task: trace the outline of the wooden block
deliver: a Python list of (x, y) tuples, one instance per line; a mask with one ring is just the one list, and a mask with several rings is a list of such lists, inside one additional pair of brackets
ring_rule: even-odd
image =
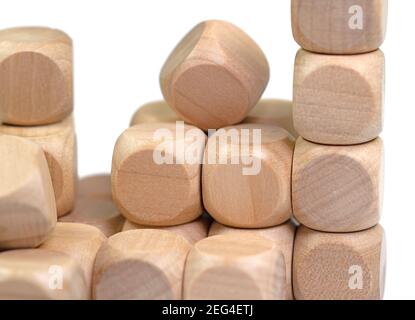
[[(290, 134), (285, 130), (275, 126), (250, 124), (243, 124), (237, 126), (229, 127), (217, 132), (209, 138), (205, 154), (203, 169), (203, 199), (205, 208), (214, 219), (220, 223), (230, 226), (242, 228), (261, 228), (275, 226), (289, 220), (291, 216), (291, 170), (294, 145), (294, 141)], [(254, 141), (255, 130), (260, 130), (261, 143), (255, 149)], [(247, 157), (251, 157), (251, 164), (246, 164)], [(249, 140), (241, 137), (249, 135)], [(236, 149), (240, 149), (239, 156)], [(245, 169), (252, 168), (251, 172)]]
[(202, 216), (196, 220), (182, 225), (166, 227), (153, 227), (138, 225), (126, 220), (122, 229), (122, 231), (136, 230), (153, 229), (169, 231), (180, 235), (186, 239), (192, 245), (201, 240), (207, 237), (211, 221), (206, 216)]
[(140, 300), (179, 300), (182, 296), (182, 280), (185, 261), (191, 246), (185, 238), (174, 233), (162, 230), (132, 230), (113, 235), (99, 250), (96, 261), (94, 275), (94, 298), (99, 300), (103, 299)]
[(131, 120), (130, 126), (147, 123), (159, 123), (163, 122), (174, 123), (177, 121), (183, 121), (169, 105), (164, 101), (157, 101), (149, 103), (142, 106), (136, 111)]
[(299, 137), (296, 145), (293, 164), (292, 188), (293, 210), (295, 217), (301, 224), (316, 230), (328, 232), (347, 232), (360, 231), (375, 226), (379, 221), (382, 204), (383, 182), (383, 144), (380, 138), (368, 143), (354, 146), (327, 146), (314, 144)]
[(3, 135), (0, 140), (0, 249), (30, 248), (40, 245), (46, 238), (55, 226), (57, 218), (55, 201), (53, 188), (46, 159), (43, 151), (37, 144), (18, 137)]
[(291, 101), (275, 99), (262, 99), (251, 111), (242, 123), (254, 124), (258, 124), (275, 125), (280, 127), (288, 131), (294, 138), (298, 138), (298, 133), (295, 131), (293, 121), (292, 103)]
[(212, 223), (208, 236), (225, 235), (229, 234), (239, 236), (242, 240), (248, 234), (258, 235), (273, 241), (284, 256), (286, 276), (286, 283), (284, 299), (289, 300), (293, 300), (292, 285), (292, 257), (294, 241), (294, 237), (296, 228), (294, 224), (290, 221), (278, 226), (269, 228), (257, 229), (241, 229), (228, 227), (216, 222)]
[(89, 297), (92, 292), (92, 281), (93, 271), (96, 255), (100, 247), (106, 240), (105, 235), (98, 229), (89, 225), (74, 223), (65, 223), (59, 222), (49, 237), (39, 248), (63, 253), (71, 257), (81, 266), (89, 293)]
[(228, 235), (209, 237), (197, 243), (190, 252), (186, 264), (183, 287), (184, 287), (184, 299), (189, 300), (276, 300), (284, 299), (286, 293), (285, 264), (284, 257), (273, 241), (260, 236), (248, 234), (243, 237), (228, 234)]
[(84, 177), (78, 181), (77, 188), (77, 197), (94, 197), (99, 198), (112, 199), (111, 180), (111, 174), (95, 174), (97, 175), (92, 175)]
[(295, 241), (293, 264), (293, 274), (294, 294), (297, 300), (371, 300), (382, 299), (384, 288), (386, 261), (386, 242), (383, 230), (379, 225), (363, 232), (338, 234), (330, 233), (323, 233), (302, 227), (298, 229)]
[(84, 300), (88, 298), (89, 292), (82, 270), (77, 262), (68, 255), (56, 251), (33, 249), (27, 249), (23, 250), (13, 250), (0, 253), (0, 300)]
[(384, 84), (384, 55), (380, 50), (366, 54), (351, 56), (333, 56), (316, 54), (300, 50), (297, 55), (295, 65), (293, 110), (294, 126), (300, 136), (317, 143), (339, 145), (346, 145), (363, 143), (374, 139), (381, 133), (383, 124)]
[(0, 122), (16, 125), (43, 125), (61, 121), (72, 112), (73, 108), (72, 40), (62, 31), (47, 28), (33, 27), (7, 29), (0, 31)]
[(307, 0), (292, 0), (292, 28), (294, 37), (298, 44), (309, 51), (331, 54), (355, 54), (373, 51), (381, 46), (385, 38), (387, 20), (388, 0), (315, 0), (311, 1)]
[(186, 35), (170, 55), (161, 71), (160, 78), (161, 89), (166, 101), (185, 121), (203, 129), (215, 129), (235, 124), (241, 122), (260, 99), (269, 81), (269, 66), (265, 56), (257, 44), (246, 34), (242, 30), (227, 22), (214, 20), (200, 23)]
[(115, 145), (112, 168), (112, 188), (114, 201), (122, 214), (130, 221), (138, 224), (152, 226), (169, 226), (183, 224), (194, 220), (202, 214), (200, 175), (201, 171), (201, 163), (206, 141), (206, 136), (201, 130), (185, 124), (181, 129), (176, 129), (176, 124), (160, 123), (153, 124), (143, 124), (131, 127), (122, 134)]
[(0, 125), (0, 134), (12, 135), (22, 137), (30, 140), (38, 144), (44, 150), (53, 184), (56, 202), (58, 218), (68, 213), (73, 209), (75, 200), (75, 186), (77, 177), (76, 141), (73, 116), (70, 116), (63, 121), (51, 125), (26, 127), (5, 125)]

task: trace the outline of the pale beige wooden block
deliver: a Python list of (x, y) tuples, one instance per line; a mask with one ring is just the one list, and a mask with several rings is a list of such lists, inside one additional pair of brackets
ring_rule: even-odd
[(46, 159), (43, 150), (36, 144), (28, 140), (14, 136), (2, 135), (0, 141), (0, 249), (30, 248), (38, 246), (43, 242), (54, 227), (57, 219), (55, 199), (52, 183)]
[(112, 199), (111, 178), (110, 174), (103, 173), (101, 174), (90, 175), (78, 180), (77, 189), (77, 197), (88, 197), (101, 198)]
[(366, 54), (350, 56), (334, 56), (311, 53), (301, 49), (297, 55), (295, 63), (293, 109), (294, 126), (299, 135), (310, 141), (323, 144), (346, 145), (363, 143), (374, 139), (381, 133), (383, 126), (384, 86), (385, 77), (384, 54), (379, 50)]
[(163, 122), (174, 123), (177, 121), (183, 121), (171, 107), (163, 100), (161, 101), (156, 101), (145, 104), (140, 107), (134, 114), (130, 122), (130, 126), (135, 126), (133, 125), (148, 123), (159, 123)]
[(294, 295), (297, 300), (373, 300), (382, 299), (384, 290), (386, 262), (386, 242), (383, 229), (379, 225), (371, 229), (362, 232), (337, 234), (314, 231), (305, 227), (300, 227), (296, 234), (293, 262), (293, 275)]
[[(205, 153), (202, 178), (203, 203), (208, 213), (218, 222), (230, 226), (244, 228), (259, 228), (275, 226), (289, 220), (291, 216), (291, 170), (294, 147), (294, 140), (286, 130), (275, 126), (258, 124), (243, 124), (237, 126), (229, 127), (217, 132), (209, 138)], [(253, 139), (258, 133), (261, 139), (260, 148), (254, 148), (254, 143), (260, 142)], [(251, 165), (245, 162), (247, 157), (251, 157)]]
[(149, 123), (131, 127), (120, 136), (115, 145), (112, 166), (112, 183), (113, 199), (122, 214), (130, 221), (138, 224), (156, 226), (169, 226), (183, 224), (194, 220), (200, 216), (203, 211), (201, 201), (201, 163), (206, 141), (206, 136), (202, 131), (192, 126), (184, 125), (182, 134), (176, 125), (167, 123)]
[(111, 236), (98, 252), (95, 266), (93, 294), (95, 299), (99, 300), (106, 299), (145, 300), (180, 300), (182, 296), (182, 279), (186, 258), (191, 246), (185, 238), (172, 232), (161, 230), (131, 230)]
[(296, 219), (302, 224), (313, 229), (328, 232), (350, 232), (363, 230), (374, 226), (379, 222), (382, 205), (383, 183), (383, 144), (380, 138), (365, 144), (350, 146), (328, 146), (315, 144), (299, 138), (296, 145), (293, 164), (292, 187), (293, 212)]
[(61, 121), (73, 111), (73, 78), (72, 55), (72, 41), (63, 31), (39, 27), (23, 27), (4, 30), (0, 31), (0, 122), (18, 125), (43, 125)]
[(32, 126), (28, 127), (5, 125), (0, 125), (0, 134), (12, 135), (22, 137), (30, 140), (38, 144), (44, 150), (53, 184), (56, 202), (58, 218), (68, 213), (73, 209), (75, 200), (75, 188), (77, 177), (77, 159), (75, 130), (73, 117), (70, 116), (61, 122), (43, 126)]
[(289, 300), (293, 300), (292, 285), (292, 259), (294, 240), (296, 226), (290, 221), (275, 227), (256, 229), (243, 229), (228, 227), (214, 221), (210, 227), (209, 236), (224, 235), (230, 234), (232, 235), (239, 236), (242, 240), (248, 234), (252, 234), (262, 236), (273, 241), (284, 256), (286, 276), (286, 283), (284, 299)]
[(184, 291), (184, 299), (189, 300), (277, 300), (284, 299), (286, 293), (285, 264), (284, 257), (275, 242), (261, 236), (246, 234), (243, 238), (238, 235), (228, 235), (212, 236), (200, 241), (190, 251), (186, 264), (183, 287)]
[(225, 21), (212, 20), (200, 23), (189, 32), (171, 53), (161, 71), (160, 78), (161, 89), (166, 101), (185, 121), (203, 129), (212, 129), (232, 125), (242, 121), (259, 100), (269, 81), (269, 66), (265, 56), (257, 44), (239, 28)]
[(387, 20), (388, 0), (334, 0), (292, 0), (292, 28), (294, 37), (298, 44), (309, 51), (331, 54), (355, 54), (369, 52), (375, 50), (381, 46), (385, 38)]
[(30, 249), (13, 250), (0, 253), (0, 300), (83, 300), (88, 299), (89, 291), (83, 272), (79, 264), (72, 258), (66, 254), (50, 250)]
[(93, 270), (96, 256), (99, 249), (106, 240), (105, 235), (98, 229), (89, 225), (74, 223), (66, 223), (58, 222), (54, 230), (48, 238), (39, 248), (64, 253), (71, 257), (79, 264), (83, 271), (90, 297), (92, 291), (92, 282)]

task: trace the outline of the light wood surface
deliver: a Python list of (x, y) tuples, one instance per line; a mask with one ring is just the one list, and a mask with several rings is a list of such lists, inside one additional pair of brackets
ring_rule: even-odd
[(274, 300), (284, 299), (286, 294), (285, 263), (283, 255), (274, 242), (261, 236), (246, 234), (243, 238), (239, 235), (228, 235), (212, 236), (198, 242), (190, 252), (186, 264), (184, 279), (184, 299), (189, 300), (259, 300), (263, 299)]
[(83, 300), (88, 299), (89, 291), (83, 272), (78, 263), (68, 255), (56, 251), (33, 249), (26, 249), (22, 250), (13, 250), (0, 253), (0, 300)]
[(48, 124), (62, 120), (72, 112), (73, 106), (72, 40), (62, 31), (47, 28), (35, 27), (23, 27), (4, 30), (0, 31), (0, 122), (18, 125), (41, 125)]
[(26, 138), (38, 144), (44, 150), (53, 184), (56, 202), (58, 216), (62, 216), (68, 213), (73, 209), (75, 200), (75, 186), (77, 178), (77, 168), (76, 141), (73, 116), (70, 116), (61, 122), (49, 125), (41, 126), (26, 126), (28, 127), (5, 125), (0, 125), (0, 134), (12, 135)]
[(292, 188), (293, 206), (293, 211), (296, 218), (300, 223), (312, 229), (329, 232), (350, 232), (363, 230), (375, 226), (379, 221), (382, 204), (383, 182), (383, 144), (380, 138), (368, 143), (354, 146), (330, 146), (318, 145), (299, 138), (296, 145), (293, 164)]
[[(206, 136), (202, 131), (192, 126), (185, 125), (183, 137), (177, 132), (175, 124), (161, 123), (135, 125), (125, 131), (118, 139), (114, 149), (112, 168), (112, 184), (113, 198), (121, 213), (130, 221), (138, 224), (154, 226), (169, 226), (183, 224), (194, 220), (202, 214), (201, 193), (201, 164), (206, 141)], [(155, 150), (161, 151), (167, 157), (171, 156), (174, 164), (159, 164), (155, 162), (154, 155)], [(177, 160), (183, 153), (177, 150), (181, 147), (186, 153), (190, 152), (197, 158), (198, 163), (187, 163), (186, 158), (180, 165)], [(155, 139), (154, 135), (160, 129), (167, 130), (171, 136), (161, 140)], [(188, 136), (192, 131), (196, 135)]]
[(42, 243), (54, 227), (57, 219), (55, 197), (47, 163), (43, 150), (35, 143), (18, 137), (2, 135), (0, 139), (0, 249), (11, 249), (36, 247)]
[[(205, 154), (202, 178), (202, 188), (204, 205), (208, 213), (218, 222), (229, 226), (244, 228), (258, 228), (275, 226), (289, 220), (291, 216), (291, 170), (294, 146), (294, 140), (287, 131), (275, 126), (256, 124), (244, 124), (225, 128), (229, 134), (234, 128), (240, 137), (243, 130), (249, 130), (250, 142), (243, 142), (241, 138), (237, 141), (228, 138), (225, 143), (220, 143), (221, 139), (219, 131), (209, 138)], [(248, 154), (260, 164), (259, 172), (255, 175), (245, 175), (242, 169), (248, 166), (243, 163), (240, 154), (239, 159), (232, 154), (232, 150), (235, 146), (242, 150), (242, 145), (249, 146)], [(261, 150), (255, 150), (252, 146), (254, 129), (261, 129)], [(216, 158), (216, 164), (209, 160), (209, 157)], [(226, 164), (220, 161), (221, 156), (226, 159)], [(231, 159), (238, 160), (239, 164), (233, 164)]]
[(388, 4), (388, 0), (312, 0), (292, 0), (292, 28), (294, 37), (298, 44), (309, 51), (331, 54), (355, 54), (373, 51), (381, 46), (385, 38)]
[(373, 300), (382, 299), (384, 288), (386, 261), (386, 243), (383, 229), (379, 225), (363, 232), (338, 234), (317, 232), (301, 226), (296, 234), (293, 262), (293, 274), (294, 294), (297, 300)]
[(99, 249), (106, 240), (105, 235), (98, 229), (89, 225), (74, 223), (66, 223), (58, 222), (54, 230), (48, 238), (39, 248), (43, 249), (60, 252), (68, 255), (74, 259), (79, 264), (83, 271), (87, 287), (91, 296), (92, 290), (92, 281), (93, 271), (96, 255)]
[(278, 226), (269, 228), (255, 229), (245, 229), (233, 228), (225, 226), (216, 222), (213, 222), (209, 231), (209, 236), (224, 235), (230, 234), (232, 235), (239, 236), (242, 240), (246, 235), (251, 234), (258, 235), (273, 241), (284, 256), (286, 276), (285, 300), (293, 300), (292, 285), (292, 259), (294, 239), (296, 228), (294, 224), (290, 221)]
[(94, 275), (94, 299), (157, 300), (179, 300), (182, 296), (182, 279), (186, 258), (191, 247), (188, 241), (181, 236), (174, 233), (162, 230), (132, 230), (113, 235), (99, 250), (96, 261)]
[(300, 136), (317, 143), (339, 145), (346, 145), (363, 143), (374, 139), (381, 133), (383, 125), (384, 85), (385, 78), (384, 55), (380, 50), (366, 54), (350, 56), (334, 56), (311, 53), (301, 49), (297, 55), (295, 63), (293, 109), (294, 126)]
[(106, 173), (90, 175), (78, 180), (77, 189), (77, 193), (78, 197), (94, 197), (99, 198), (112, 199), (111, 180), (111, 175)]
[(189, 32), (171, 53), (161, 71), (160, 78), (161, 89), (165, 99), (168, 103), (185, 121), (203, 129), (211, 129), (223, 127), (238, 123), (242, 121), (259, 100), (268, 83), (269, 77), (269, 66), (265, 56), (257, 44), (239, 28), (227, 22), (214, 20), (200, 23)]
[(171, 107), (163, 100), (161, 101), (156, 101), (145, 104), (139, 107), (139, 108), (134, 114), (130, 122), (130, 127), (138, 124), (151, 123), (156, 123), (165, 122), (174, 123), (177, 121), (183, 121)]

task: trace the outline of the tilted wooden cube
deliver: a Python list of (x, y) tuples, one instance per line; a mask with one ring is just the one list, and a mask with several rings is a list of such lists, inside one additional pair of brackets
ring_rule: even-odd
[(297, 232), (295, 242), (293, 262), (293, 279), (294, 295), (297, 300), (373, 300), (382, 299), (384, 288), (386, 261), (386, 243), (383, 229), (379, 225), (371, 229), (355, 233), (324, 233), (301, 227)]
[(156, 123), (165, 122), (174, 123), (177, 121), (183, 121), (171, 107), (164, 101), (153, 101), (155, 102), (148, 103), (141, 106), (139, 108), (134, 114), (130, 122), (130, 126), (146, 123)]
[(356, 54), (368, 52), (375, 50), (381, 46), (385, 38), (387, 17), (388, 4), (388, 0), (292, 0), (292, 27), (294, 38), (301, 47), (310, 51), (328, 54)]

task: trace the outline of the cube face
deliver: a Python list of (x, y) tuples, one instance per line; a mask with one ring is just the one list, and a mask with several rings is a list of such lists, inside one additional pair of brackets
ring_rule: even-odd
[(165, 122), (174, 123), (177, 121), (183, 121), (171, 107), (164, 101), (156, 101), (154, 102), (148, 103), (140, 107), (135, 113), (132, 118), (130, 122), (130, 126), (146, 123), (156, 123)]
[(384, 233), (380, 225), (368, 230), (356, 233), (334, 234), (317, 232), (301, 226), (297, 232), (294, 249), (293, 266), (293, 273), (294, 295), (297, 300), (376, 300), (381, 299), (383, 295), (386, 260), (386, 246)]
[(355, 146), (347, 146), (349, 147), (317, 145), (299, 138), (297, 142), (294, 155), (292, 183), (293, 210), (295, 218), (303, 225), (316, 230), (328, 232), (351, 232), (363, 230), (375, 226), (379, 221), (382, 204), (383, 178), (383, 147), (382, 142), (379, 138), (369, 143)]
[(311, 53), (301, 50), (297, 54), (295, 66), (293, 110), (294, 126), (301, 136), (316, 143), (338, 145), (347, 145), (363, 143), (374, 139), (381, 133), (383, 125), (384, 81), (384, 55), (380, 50), (367, 54), (352, 56), (331, 56)]
[(382, 44), (385, 38), (388, 3), (388, 0), (339, 0), (335, 1), (329, 0), (292, 0), (292, 27), (294, 38), (301, 47), (309, 51), (330, 54), (357, 54), (369, 52), (378, 49)]

